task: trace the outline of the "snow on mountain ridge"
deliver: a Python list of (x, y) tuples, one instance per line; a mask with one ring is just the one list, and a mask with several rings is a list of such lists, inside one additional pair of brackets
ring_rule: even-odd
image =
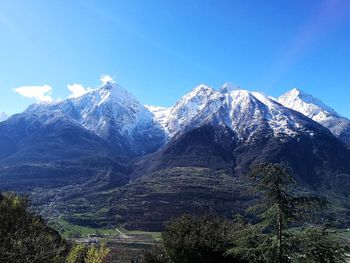
[(78, 97), (66, 99), (62, 101), (49, 103), (40, 103), (31, 105), (26, 111), (29, 112), (39, 112), (52, 111), (61, 112), (68, 115), (80, 123), (89, 130), (94, 130), (99, 131), (103, 122), (106, 118), (118, 121), (123, 132), (127, 133), (132, 131), (138, 123), (144, 123), (152, 120), (152, 114), (130, 93), (117, 84), (112, 82), (109, 82), (99, 88), (90, 91)]
[(200, 126), (208, 122), (213, 121), (221, 123), (226, 125), (236, 132), (238, 138), (242, 140), (247, 140), (256, 131), (253, 129), (260, 129), (262, 125), (272, 131), (275, 136), (286, 135), (293, 136), (300, 132), (307, 132), (301, 121), (291, 113), (290, 109), (286, 108), (271, 98), (260, 93), (236, 88), (230, 89), (221, 89), (218, 91), (206, 85), (203, 84), (196, 87), (191, 91), (185, 95), (171, 108), (167, 110), (167, 115), (163, 115), (162, 123), (170, 137), (180, 132)]
[(169, 117), (170, 112), (171, 108), (162, 107), (160, 106), (144, 105), (149, 111), (153, 113), (154, 117), (154, 121), (159, 123), (163, 128), (165, 131), (166, 129), (166, 123)]
[(320, 100), (298, 89), (292, 89), (291, 91), (287, 92), (278, 98), (278, 100), (281, 104), (300, 112), (309, 117), (317, 121), (321, 121), (329, 115), (333, 115), (337, 117), (341, 117), (333, 109), (329, 107)]
[[(221, 89), (217, 90), (204, 84), (199, 85), (183, 96), (172, 107), (168, 108), (147, 105), (143, 105), (130, 93), (114, 82), (107, 82), (99, 88), (90, 91), (79, 97), (71, 98), (58, 102), (35, 105), (28, 108), (27, 112), (49, 111), (53, 114), (61, 114), (69, 116), (86, 128), (94, 132), (103, 138), (123, 136), (129, 137), (142, 136), (154, 137), (165, 141), (177, 134), (204, 124), (212, 122), (225, 124), (235, 132), (240, 140), (247, 141), (262, 130), (274, 136), (294, 136), (300, 133), (310, 133), (305, 125), (308, 121), (285, 106), (286, 101), (292, 101), (294, 107), (303, 109), (307, 105), (311, 105), (308, 109), (314, 120), (318, 120), (316, 116), (320, 117), (324, 114), (338, 115), (320, 101), (296, 89), (290, 91), (284, 102), (281, 98), (277, 100), (258, 92), (252, 92), (226, 83)], [(321, 106), (327, 110), (321, 111)]]
[(206, 85), (202, 84), (196, 87), (190, 92), (183, 96), (170, 110), (169, 117), (165, 124), (166, 130), (171, 137), (183, 129), (192, 122), (197, 115), (204, 111), (210, 110), (210, 106), (214, 105), (222, 95), (221, 93)]
[[(290, 115), (289, 110), (282, 106), (263, 94), (258, 92), (252, 92), (245, 90), (236, 90), (229, 93), (227, 99), (229, 101), (230, 115), (232, 121), (231, 126), (236, 133), (242, 133), (244, 130), (248, 139), (255, 132), (249, 128), (254, 127), (257, 129), (262, 128), (259, 126), (268, 125), (264, 128), (270, 128), (275, 136), (285, 135), (294, 136), (303, 129), (302, 125)], [(242, 139), (244, 139), (243, 135)]]
[(334, 110), (325, 104), (320, 100), (298, 89), (294, 89), (287, 92), (278, 98), (278, 102), (285, 106), (301, 113), (319, 123), (330, 130), (334, 135), (347, 144), (350, 144), (350, 120), (346, 118), (341, 116)]
[(47, 117), (47, 121), (55, 116), (68, 117), (99, 136), (120, 146), (120, 148), (127, 149), (131, 152), (140, 153), (153, 151), (157, 147), (165, 142), (166, 136), (164, 130), (158, 122), (154, 120), (154, 115), (130, 93), (114, 82), (107, 82), (99, 88), (88, 92), (79, 97), (66, 99), (62, 101), (48, 104), (34, 104), (27, 109), (26, 113), (40, 114)]
[[(111, 119), (117, 121), (121, 129), (125, 133), (130, 133), (139, 124), (144, 124), (153, 120), (151, 113), (140, 103), (137, 100), (132, 94), (125, 90), (115, 83), (107, 83), (107, 84), (96, 90), (86, 94), (87, 95), (75, 99), (75, 104), (80, 108), (83, 115), (83, 125), (90, 129), (93, 129), (97, 120), (106, 119), (104, 120)], [(91, 106), (85, 103), (90, 101), (89, 100), (94, 102)], [(90, 123), (92, 117), (94, 123)]]

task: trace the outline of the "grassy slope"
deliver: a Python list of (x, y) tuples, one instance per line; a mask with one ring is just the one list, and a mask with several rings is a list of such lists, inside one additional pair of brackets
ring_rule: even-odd
[[(119, 237), (119, 232), (114, 228), (94, 228), (92, 227), (75, 225), (70, 223), (66, 220), (62, 218), (58, 220), (49, 222), (50, 225), (60, 232), (61, 235), (66, 238), (71, 237), (86, 237), (90, 234), (97, 234), (108, 235), (112, 238)], [(144, 235), (150, 237), (155, 240), (160, 240), (161, 232), (150, 232), (138, 230), (127, 230), (121, 226), (117, 228), (119, 231), (128, 236)]]
[(244, 182), (237, 178), (228, 175), (225, 171), (219, 170), (211, 170), (206, 168), (196, 167), (174, 167), (176, 168), (162, 170), (145, 177), (141, 177), (124, 186), (117, 188), (108, 189), (75, 198), (64, 203), (61, 211), (67, 211), (67, 214), (62, 213), (66, 219), (71, 223), (78, 225), (92, 226), (97, 228), (121, 225), (128, 229), (141, 229), (149, 231), (158, 231), (162, 229), (167, 221), (184, 213), (198, 214), (217, 213), (232, 218), (234, 214), (244, 211), (247, 205), (250, 201), (251, 197)]
[(69, 237), (87, 237), (89, 233), (90, 234), (107, 234), (113, 236), (118, 236), (118, 234), (116, 230), (112, 228), (96, 228), (85, 226), (75, 225), (70, 223), (61, 217), (60, 219), (55, 221), (56, 222), (49, 222), (49, 226), (50, 225), (54, 228), (59, 231), (62, 236), (66, 238)]

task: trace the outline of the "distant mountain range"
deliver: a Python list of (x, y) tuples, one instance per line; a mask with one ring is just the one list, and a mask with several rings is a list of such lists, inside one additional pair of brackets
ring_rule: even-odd
[(70, 221), (82, 224), (117, 224), (124, 223), (133, 228), (159, 229), (162, 223), (173, 216), (184, 212), (201, 213), (212, 211), (227, 215), (234, 211), (240, 211), (249, 200), (246, 193), (247, 181), (244, 176), (252, 164), (262, 162), (273, 162), (284, 163), (290, 166), (301, 185), (313, 191), (332, 191), (345, 196), (350, 194), (350, 121), (317, 99), (297, 89), (292, 90), (275, 99), (258, 92), (247, 91), (227, 84), (218, 90), (201, 84), (184, 96), (171, 108), (143, 105), (132, 95), (114, 82), (108, 83), (77, 98), (71, 98), (58, 102), (34, 104), (22, 113), (13, 115), (7, 120), (0, 123), (0, 187), (4, 190), (30, 191), (38, 204), (44, 207), (50, 202), (56, 214), (65, 212)]

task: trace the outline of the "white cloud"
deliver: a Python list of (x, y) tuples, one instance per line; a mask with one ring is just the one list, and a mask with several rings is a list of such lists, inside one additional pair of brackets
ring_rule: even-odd
[(69, 96), (69, 98), (75, 98), (81, 96), (86, 93), (92, 90), (90, 87), (86, 88), (84, 87), (80, 84), (68, 84), (67, 87), (71, 93)]
[(25, 86), (19, 87), (14, 89), (14, 91), (24, 97), (30, 98), (31, 99), (35, 99), (36, 101), (43, 102), (52, 102), (53, 100), (52, 96), (51, 98), (52, 87), (48, 85), (43, 85), (41, 86)]
[(108, 83), (115, 83), (115, 82), (114, 78), (109, 75), (102, 75), (100, 79), (101, 81), (104, 85)]

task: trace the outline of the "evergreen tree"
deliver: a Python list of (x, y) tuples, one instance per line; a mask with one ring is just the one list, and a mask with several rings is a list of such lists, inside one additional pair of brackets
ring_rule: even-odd
[(293, 262), (298, 263), (341, 263), (345, 262), (345, 248), (338, 239), (335, 234), (323, 227), (310, 227), (298, 234), (297, 236), (299, 251), (294, 257)]
[(325, 207), (327, 203), (323, 198), (306, 195), (295, 195), (293, 192), (296, 183), (290, 172), (285, 166), (277, 164), (261, 164), (254, 167), (251, 171), (249, 175), (255, 182), (256, 189), (263, 197), (262, 203), (250, 209), (255, 211), (261, 221), (257, 226), (265, 233), (273, 233), (274, 237), (270, 243), (270, 248), (274, 249), (275, 253), (271, 255), (270, 262), (291, 262), (294, 254), (298, 248), (297, 244), (302, 242), (307, 247), (307, 242), (303, 242), (296, 237), (292, 232), (288, 231), (291, 223), (295, 223), (304, 222), (312, 217), (314, 212)]
[(272, 240), (268, 235), (261, 233), (260, 229), (250, 224), (241, 216), (236, 216), (233, 224), (232, 235), (232, 247), (226, 253), (226, 255), (230, 255), (234, 258), (238, 259), (242, 262), (247, 262), (263, 263), (268, 262), (267, 258), (272, 258), (273, 250)]

